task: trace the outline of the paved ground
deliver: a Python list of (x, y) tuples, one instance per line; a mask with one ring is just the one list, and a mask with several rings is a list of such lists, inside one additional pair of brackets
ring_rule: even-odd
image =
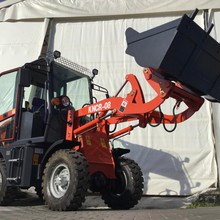
[(15, 201), (12, 206), (0, 207), (0, 220), (38, 220), (42, 219), (51, 220), (68, 220), (72, 219), (93, 220), (141, 220), (206, 220), (220, 220), (220, 207), (209, 207), (203, 208), (187, 209), (186, 207), (189, 203), (187, 198), (163, 197), (143, 197), (137, 206), (130, 210), (125, 211), (121, 210), (111, 210), (106, 207), (102, 201), (99, 196), (88, 196), (85, 203), (81, 209), (77, 211), (55, 212), (49, 210), (43, 203), (38, 200), (34, 193), (28, 193), (28, 196), (22, 199)]

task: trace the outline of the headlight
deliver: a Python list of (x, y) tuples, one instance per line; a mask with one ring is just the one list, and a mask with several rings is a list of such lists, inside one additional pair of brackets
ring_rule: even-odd
[(53, 98), (51, 101), (52, 105), (57, 107), (58, 108), (65, 108), (69, 107), (71, 103), (69, 97), (67, 96), (61, 96), (59, 97)]
[(65, 96), (62, 96), (61, 101), (63, 107), (69, 107), (70, 105), (70, 101), (69, 97)]

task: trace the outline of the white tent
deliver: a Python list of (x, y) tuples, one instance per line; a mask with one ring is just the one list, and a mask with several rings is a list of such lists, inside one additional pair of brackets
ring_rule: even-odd
[[(96, 83), (108, 88), (110, 95), (114, 95), (123, 83), (126, 74), (132, 72), (140, 79), (145, 94), (149, 99), (151, 92), (142, 78), (142, 67), (138, 66), (132, 57), (125, 54), (126, 47), (125, 30), (131, 27), (141, 32), (180, 17), (185, 13), (189, 14), (197, 7), (200, 11), (195, 20), (202, 28), (207, 27), (212, 22), (215, 26), (211, 34), (215, 39), (220, 41), (220, 0), (188, 0), (184, 1), (178, 0), (90, 0), (9, 0), (0, 3), (0, 72), (12, 68), (22, 65), (37, 58), (40, 54), (47, 51), (60, 50), (63, 56), (89, 68), (98, 68), (100, 73), (95, 79)], [(129, 135), (115, 141), (114, 145), (131, 149), (129, 156), (138, 162), (144, 174), (145, 188), (144, 194), (165, 195), (189, 195), (212, 186), (216, 187), (219, 181), (218, 176), (220, 171), (217, 165), (220, 160), (220, 124), (219, 115), (220, 109), (219, 104), (212, 104), (206, 101), (200, 111), (187, 121), (178, 125), (174, 132), (168, 133), (160, 126), (156, 128), (148, 127), (144, 129), (138, 128)], [(169, 100), (162, 109), (166, 111), (172, 108), (173, 103)]]

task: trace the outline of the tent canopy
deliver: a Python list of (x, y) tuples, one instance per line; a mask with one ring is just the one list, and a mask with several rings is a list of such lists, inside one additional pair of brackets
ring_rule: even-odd
[(220, 9), (220, 0), (193, 0), (195, 1), (188, 0), (184, 1), (180, 0), (135, 0), (82, 0), (22, 0), (9, 0), (4, 2), (0, 3), (0, 7), (1, 11), (0, 16), (0, 21), (22, 20), (31, 19), (47, 18), (70, 17), (78, 18), (83, 17), (97, 17), (129, 15), (143, 15), (150, 14), (165, 13), (173, 13), (191, 11), (196, 8), (201, 9)]

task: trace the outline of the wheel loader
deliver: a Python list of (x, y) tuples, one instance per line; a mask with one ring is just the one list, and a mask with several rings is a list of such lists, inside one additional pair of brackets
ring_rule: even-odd
[[(84, 201), (88, 191), (99, 192), (105, 203), (112, 209), (129, 209), (135, 206), (141, 198), (143, 191), (143, 176), (140, 168), (136, 162), (126, 156), (128, 149), (114, 147), (110, 141), (125, 135), (139, 127), (144, 128), (148, 125), (171, 124), (175, 126), (191, 117), (194, 113), (198, 111), (204, 102), (204, 98), (219, 102), (219, 73), (220, 61), (218, 53), (220, 46), (214, 39), (209, 36), (209, 31), (202, 30), (193, 20), (197, 12), (197, 9), (191, 16), (185, 15), (181, 18), (144, 32), (139, 33), (131, 28), (126, 30), (127, 48), (126, 53), (134, 57), (137, 63), (144, 68), (143, 73), (147, 83), (155, 92), (155, 97), (149, 101), (145, 101), (142, 89), (138, 80), (134, 74), (127, 74), (124, 82), (114, 95), (110, 96), (107, 89), (94, 83), (93, 79), (97, 73), (96, 68), (92, 71), (60, 56), (60, 52), (56, 51), (52, 54), (27, 63), (21, 67), (0, 73), (0, 92), (6, 96), (1, 96), (0, 105), (0, 203), (7, 206), (13, 199), (15, 189), (27, 189), (34, 186), (37, 193), (45, 202), (49, 209), (56, 211), (75, 210), (79, 209)], [(160, 107), (169, 97), (176, 101), (171, 114), (164, 114)], [(94, 96), (94, 92), (105, 94), (106, 98), (98, 101)], [(183, 102), (186, 107), (184, 111), (176, 114), (176, 110)], [(125, 96), (121, 95), (127, 84), (130, 90)], [(117, 128), (118, 123), (124, 125)], [(117, 127), (112, 130), (110, 126)], [(129, 124), (123, 122), (133, 122)]]

